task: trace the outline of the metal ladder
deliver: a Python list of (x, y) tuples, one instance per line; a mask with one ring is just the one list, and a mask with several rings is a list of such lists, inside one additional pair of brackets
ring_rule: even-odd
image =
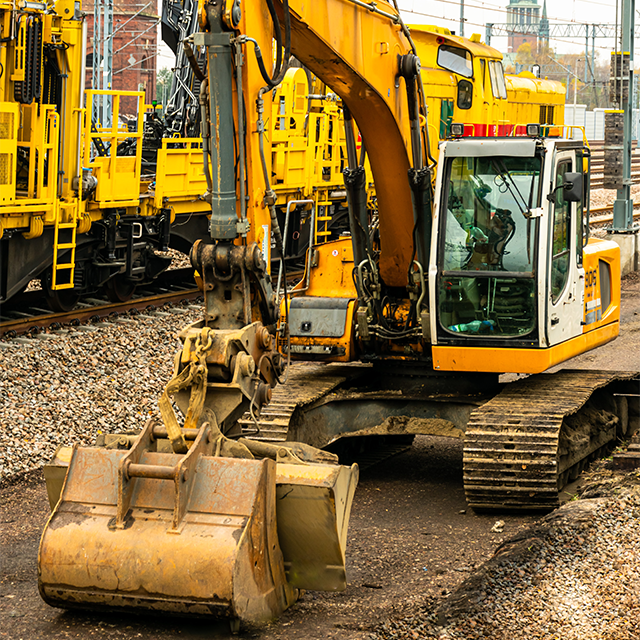
[[(71, 217), (71, 222), (63, 222), (63, 218), (66, 219), (64, 214), (65, 210), (72, 210), (76, 207), (76, 203), (62, 203), (59, 213), (56, 217), (54, 233), (54, 244), (52, 278), (52, 290), (70, 289), (74, 287), (75, 261), (76, 239), (77, 223), (73, 214)], [(66, 250), (70, 250), (70, 257), (68, 262), (61, 262), (61, 258)], [(60, 282), (60, 275), (68, 271), (68, 278), (63, 278), (63, 282)], [(71, 235), (70, 240), (68, 237), (62, 242), (64, 234), (70, 232)]]
[[(332, 216), (327, 213), (332, 202), (326, 199), (327, 194), (323, 194), (325, 199), (321, 201), (320, 196), (316, 204), (316, 222), (315, 237), (317, 243), (325, 243), (332, 232), (328, 229), (329, 222), (332, 220)], [(319, 215), (321, 207), (324, 207), (323, 215)], [(324, 225), (324, 230), (320, 230), (323, 223)]]

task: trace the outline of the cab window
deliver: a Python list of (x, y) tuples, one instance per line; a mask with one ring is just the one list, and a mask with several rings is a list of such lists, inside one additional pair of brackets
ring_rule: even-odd
[(469, 78), (473, 77), (472, 57), (470, 53), (464, 49), (447, 45), (441, 45), (438, 51), (437, 60), (438, 65), (447, 70), (463, 76)]
[(442, 217), (440, 259), (443, 267), (438, 290), (438, 305), (441, 330), (449, 337), (478, 336), (489, 338), (515, 338), (531, 334), (536, 328), (535, 272), (538, 220), (529, 216), (529, 211), (539, 205), (540, 193), (541, 157), (503, 157), (453, 158), (447, 167), (448, 195)]
[[(570, 265), (570, 209), (571, 203), (564, 199), (564, 190), (561, 188), (556, 190), (556, 194), (553, 217), (552, 240), (551, 291), (552, 302), (556, 303), (564, 290), (568, 280)], [(556, 188), (564, 184), (566, 173), (571, 171), (571, 163), (567, 161), (558, 164), (556, 175)]]
[(472, 105), (472, 101), (473, 87), (472, 83), (466, 80), (460, 80), (458, 84), (458, 89), (457, 104), (458, 108), (463, 110), (470, 109)]
[(454, 107), (454, 101), (443, 99), (441, 102), (440, 127), (440, 139), (446, 138), (449, 134), (451, 122), (453, 121)]
[(486, 75), (485, 77), (486, 62), (484, 59), (480, 59), (480, 73), (482, 84), (482, 89), (484, 95), (486, 91)]
[(501, 99), (506, 99), (507, 97), (506, 84), (505, 84), (503, 67), (501, 62), (494, 60), (489, 60), (489, 68), (492, 90), (494, 98)]
[(578, 153), (578, 167), (582, 166), (583, 170), (583, 179), (584, 191), (582, 201), (576, 203), (576, 210), (577, 214), (576, 225), (577, 242), (576, 244), (577, 260), (578, 266), (582, 267), (583, 261), (583, 249), (587, 246), (589, 238), (589, 222), (590, 200), (590, 181), (588, 168), (588, 159), (582, 155)]

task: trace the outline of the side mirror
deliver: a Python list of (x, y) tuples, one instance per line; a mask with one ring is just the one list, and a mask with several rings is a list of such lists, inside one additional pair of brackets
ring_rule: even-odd
[(581, 202), (583, 198), (583, 173), (578, 173), (569, 172), (564, 175), (563, 194), (564, 200), (570, 202)]

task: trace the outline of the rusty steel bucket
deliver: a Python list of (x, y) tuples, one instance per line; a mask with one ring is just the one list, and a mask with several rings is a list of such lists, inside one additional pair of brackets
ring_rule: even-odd
[(38, 561), (39, 587), (43, 599), (51, 605), (65, 607), (142, 609), (225, 617), (257, 622), (273, 619), (297, 599), (297, 588), (339, 590), (346, 586), (344, 554), (349, 513), (357, 478), (357, 466), (277, 464), (271, 459), (245, 459), (214, 456), (210, 449), (208, 427), (202, 429), (187, 454), (155, 452), (151, 430), (146, 428), (129, 450), (88, 447), (74, 448), (70, 456), (57, 455), (57, 466), (68, 466), (62, 491), (41, 538)]

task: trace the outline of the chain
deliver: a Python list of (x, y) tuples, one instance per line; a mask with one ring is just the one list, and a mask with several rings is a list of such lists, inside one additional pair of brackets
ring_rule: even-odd
[(190, 396), (188, 408), (184, 423), (184, 429), (196, 428), (203, 411), (206, 392), (207, 370), (206, 358), (213, 345), (213, 331), (206, 326), (196, 338), (194, 348), (190, 355), (189, 364), (183, 370), (169, 381), (159, 401), (159, 409), (174, 451), (178, 453), (186, 453), (188, 449), (182, 430), (178, 423), (171, 401), (170, 396), (182, 390), (190, 388)]

